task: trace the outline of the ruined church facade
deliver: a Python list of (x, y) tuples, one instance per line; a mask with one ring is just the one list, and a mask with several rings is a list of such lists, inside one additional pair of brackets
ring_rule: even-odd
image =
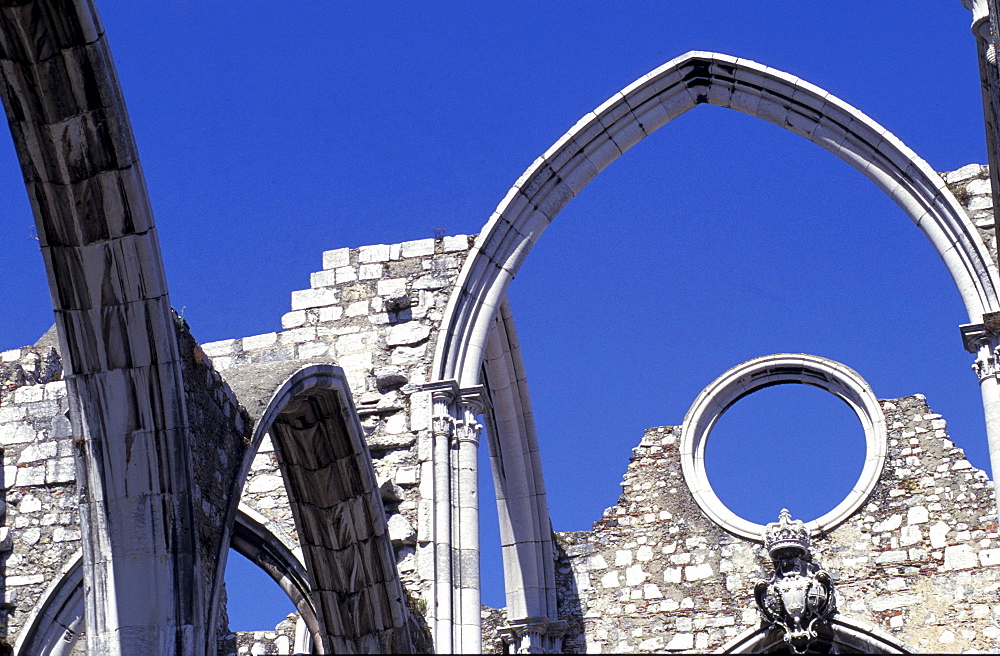
[[(521, 175), (480, 233), (322, 251), (309, 289), (294, 291), (280, 331), (199, 345), (172, 311), (139, 161), (102, 26), (93, 2), (31, 0), (0, 5), (0, 89), (35, 215), (57, 323), (37, 344), (0, 352), (0, 443), (4, 458), (0, 630), (14, 653), (477, 652), (483, 648), (516, 652), (861, 651), (880, 653), (996, 650), (1000, 631), (1000, 549), (994, 485), (950, 443), (945, 422), (920, 396), (883, 400), (851, 366), (806, 354), (775, 354), (736, 364), (702, 392), (680, 426), (651, 428), (634, 451), (620, 500), (587, 532), (552, 534), (528, 386), (506, 289), (542, 231), (586, 184), (630, 147), (686, 111), (708, 104), (735, 109), (792, 130), (854, 166), (888, 194), (924, 232), (953, 277), (969, 316), (960, 336), (980, 383), (994, 467), (1000, 462), (1000, 299), (995, 236), (995, 108), (1000, 107), (989, 2), (967, 2), (980, 54), (991, 163), (941, 175), (867, 115), (803, 80), (754, 62), (716, 53), (688, 52), (635, 81), (583, 118)], [(716, 418), (740, 397), (766, 385), (808, 383), (838, 396), (855, 410), (867, 436), (865, 467), (856, 489), (833, 511), (805, 525), (788, 516), (764, 527), (735, 516), (715, 497), (704, 473), (704, 446)], [(223, 575), (230, 547), (250, 558), (278, 583), (297, 607), (290, 621), (260, 636), (228, 633)], [(489, 449), (500, 519), (506, 594), (504, 610), (483, 609), (479, 592), (479, 503), (478, 449)]]

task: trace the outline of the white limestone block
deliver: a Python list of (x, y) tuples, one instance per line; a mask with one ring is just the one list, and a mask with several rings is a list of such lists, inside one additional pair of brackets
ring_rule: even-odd
[(712, 566), (708, 563), (701, 564), (686, 566), (684, 569), (685, 578), (690, 581), (700, 580), (711, 577), (713, 574)]
[(407, 430), (407, 421), (406, 413), (402, 412), (398, 412), (386, 418), (385, 425), (385, 431), (387, 434), (394, 435), (406, 432)]
[(14, 486), (28, 486), (43, 485), (45, 481), (45, 465), (36, 465), (38, 466), (24, 467), (17, 468), (17, 471)]
[(29, 494), (23, 497), (21, 501), (17, 506), (18, 512), (22, 514), (38, 512), (42, 507), (41, 501), (33, 495)]
[(619, 587), (619, 573), (615, 570), (611, 570), (604, 574), (601, 579), (601, 584), (603, 588), (615, 588)]
[(26, 415), (26, 408), (19, 406), (12, 406), (0, 407), (0, 425), (19, 421), (21, 419)]
[(3, 485), (4, 489), (12, 487), (16, 479), (18, 468), (12, 465), (3, 467)]
[(341, 248), (336, 250), (325, 251), (323, 254), (323, 269), (334, 269), (340, 267), (346, 266), (350, 264), (350, 248)]
[(266, 469), (273, 469), (274, 467), (271, 456), (267, 454), (259, 453), (255, 455), (250, 468), (253, 471), (258, 471)]
[(664, 646), (663, 649), (669, 651), (679, 651), (692, 650), (694, 647), (694, 637), (692, 633), (678, 633), (673, 636), (669, 643)]
[(391, 244), (390, 247), (389, 256), (391, 261), (398, 261), (401, 257), (401, 244)]
[(344, 311), (343, 307), (337, 305), (320, 308), (318, 312), (318, 317), (320, 322), (331, 322), (338, 321), (343, 315)]
[(269, 333), (246, 337), (242, 338), (242, 348), (246, 351), (252, 351), (269, 347), (277, 344), (278, 338), (276, 331)]
[(390, 516), (387, 523), (390, 540), (394, 544), (414, 544), (416, 541), (416, 533), (410, 522), (402, 515), (397, 513)]
[(654, 584), (643, 584), (643, 597), (646, 599), (653, 599), (662, 598), (662, 593), (658, 585)]
[(358, 262), (361, 264), (382, 263), (390, 261), (390, 246), (383, 244), (363, 246), (358, 250)]
[[(333, 288), (323, 288), (321, 289), (312, 289), (293, 291), (291, 295), (291, 310), (307, 309), (332, 305), (337, 302), (337, 289)], [(245, 347), (245, 337), (244, 339), (244, 349)]]
[(411, 429), (415, 431), (425, 430), (430, 428), (431, 418), (431, 396), (429, 392), (418, 392), (410, 395), (410, 419)]
[(900, 536), (900, 546), (906, 546), (916, 544), (923, 539), (922, 533), (919, 527), (920, 526), (913, 525), (909, 526), (906, 526), (902, 528)]
[[(20, 540), (25, 546), (33, 546), (40, 540), (41, 534), (41, 528), (33, 527), (31, 528), (24, 529), (18, 532)], [(4, 529), (0, 529), (1, 532)]]
[(979, 562), (977, 555), (971, 546), (963, 544), (946, 547), (944, 551), (944, 570), (950, 570), (965, 569), (978, 566)]
[(978, 554), (981, 564), (985, 567), (992, 566), (1000, 564), (1000, 549), (982, 549)]
[(13, 362), (19, 360), (21, 357), (21, 349), (12, 349), (6, 351), (0, 352), (0, 362)]
[(363, 264), (359, 267), (358, 278), (362, 280), (372, 280), (381, 278), (383, 274), (383, 266), (380, 264)]
[(876, 558), (875, 562), (878, 564), (886, 564), (902, 562), (906, 561), (908, 557), (907, 551), (897, 550), (891, 550), (880, 553)]
[(341, 284), (357, 280), (358, 277), (356, 268), (351, 266), (345, 266), (334, 270), (336, 278), (335, 279), (336, 284)]
[(310, 342), (314, 341), (317, 336), (316, 328), (308, 326), (285, 331), (279, 334), (279, 341), (281, 345), (296, 344)]
[(912, 525), (926, 523), (929, 518), (929, 514), (927, 508), (923, 506), (912, 506), (907, 513), (907, 524)]
[(637, 561), (645, 562), (649, 561), (653, 558), (654, 554), (653, 549), (648, 545), (641, 545), (637, 550), (635, 555)]
[(590, 558), (588, 563), (591, 570), (598, 569), (604, 569), (608, 567), (607, 562), (601, 554), (596, 554)]
[(406, 278), (393, 278), (378, 281), (376, 287), (378, 296), (386, 296), (392, 298), (406, 295)]
[(238, 340), (234, 339), (229, 339), (201, 344), (202, 351), (210, 358), (214, 358), (218, 356), (228, 355), (234, 352)]
[(398, 485), (417, 485), (417, 467), (402, 467), (396, 470), (396, 474), (393, 480)]
[(951, 528), (948, 525), (941, 520), (929, 528), (929, 536), (932, 548), (939, 548), (944, 547), (947, 543), (946, 537)]
[[(358, 394), (364, 391), (367, 378), (368, 372), (373, 366), (372, 359), (372, 353), (369, 351), (339, 357), (337, 362), (349, 375), (349, 381), (353, 393)], [(360, 375), (359, 372), (365, 372)]]
[(420, 257), (433, 255), (435, 242), (433, 238), (404, 242), (400, 244), (400, 253), (402, 258)]
[(35, 585), (44, 582), (45, 578), (44, 574), (35, 574), (33, 575), (9, 576), (6, 577), (5, 582), (7, 587), (16, 587), (30, 585)]
[(325, 270), (318, 272), (314, 272), (310, 274), (310, 288), (317, 289), (335, 286), (339, 282), (337, 279), (337, 269), (333, 270)]
[(431, 329), (427, 326), (425, 326), (412, 322), (408, 322), (391, 326), (387, 339), (387, 346), (399, 346), (416, 344), (425, 340), (429, 337)]
[(306, 312), (303, 310), (296, 310), (283, 315), (281, 319), (282, 329), (287, 330), (299, 327), (305, 324), (306, 320)]
[(646, 579), (648, 575), (643, 570), (640, 565), (636, 564), (628, 567), (625, 574), (626, 578), (626, 585), (631, 586), (637, 586), (642, 584)]
[(368, 300), (358, 301), (349, 304), (345, 311), (345, 316), (350, 317), (363, 316), (368, 314)]
[(252, 479), (247, 487), (247, 491), (251, 493), (264, 493), (276, 490), (283, 486), (282, 477), (273, 475), (261, 475)]
[(18, 464), (29, 463), (56, 457), (57, 452), (57, 443), (53, 441), (49, 441), (29, 445), (21, 453), (18, 459)]
[(301, 343), (298, 348), (298, 357), (303, 359), (310, 358), (325, 357), (328, 353), (330, 348), (328, 344), (321, 342)]
[(70, 457), (65, 457), (46, 461), (46, 484), (65, 483), (76, 480), (76, 474), (74, 458)]
[(888, 531), (893, 531), (899, 528), (902, 523), (902, 515), (898, 514), (895, 514), (885, 520), (877, 523), (873, 526), (872, 531), (876, 533)]
[(18, 404), (27, 403), (31, 403), (44, 400), (44, 387), (40, 385), (34, 385), (32, 386), (26, 386), (18, 388), (14, 391), (13, 398), (13, 402)]
[(44, 396), (46, 400), (57, 400), (66, 397), (66, 382), (63, 380), (50, 382), (44, 385)]
[(669, 567), (664, 569), (663, 574), (664, 581), (667, 585), (672, 584), (680, 583), (682, 579), (682, 567)]
[(78, 541), (81, 537), (81, 533), (80, 529), (59, 526), (54, 529), (52, 537), (52, 542), (61, 542)]

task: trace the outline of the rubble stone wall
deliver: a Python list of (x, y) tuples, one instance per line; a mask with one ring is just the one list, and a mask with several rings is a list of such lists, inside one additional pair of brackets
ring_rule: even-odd
[[(433, 579), (432, 561), (418, 573), (416, 553), (418, 540), (430, 540), (430, 536), (418, 536), (418, 508), (421, 461), (430, 457), (430, 449), (419, 450), (418, 441), (430, 442), (431, 416), (430, 393), (420, 391), (420, 385), (429, 381), (437, 334), (448, 298), (473, 239), (467, 235), (323, 252), (323, 270), (311, 274), (311, 288), (291, 293), (291, 311), (282, 317), (282, 331), (204, 344), (202, 348), (223, 376), (245, 365), (308, 358), (326, 358), (344, 368), (363, 426), (381, 488), (401, 580), (411, 593), (419, 595)], [(258, 450), (240, 500), (269, 520), (271, 529), (280, 536), (297, 535), (273, 446), (266, 439)]]
[[(813, 558), (834, 578), (840, 616), (883, 631), (911, 649), (928, 652), (988, 651), (1000, 648), (1000, 605), (995, 604), (1000, 582), (1000, 547), (992, 485), (985, 473), (973, 467), (947, 436), (945, 420), (928, 408), (922, 395), (881, 402), (889, 429), (889, 454), (877, 488), (865, 506), (827, 535), (813, 538)], [(769, 576), (770, 562), (760, 544), (727, 534), (703, 515), (686, 486), (680, 467), (679, 426), (649, 429), (631, 457), (619, 503), (607, 510), (591, 531), (558, 534), (560, 556), (558, 566), (560, 610), (570, 623), (565, 649), (575, 653), (713, 651), (760, 623), (752, 592), (754, 581)]]

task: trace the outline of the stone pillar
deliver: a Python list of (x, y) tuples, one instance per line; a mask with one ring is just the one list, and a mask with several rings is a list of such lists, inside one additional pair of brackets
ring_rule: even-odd
[(431, 392), (432, 408), (432, 437), (433, 507), (431, 527), (434, 559), (433, 603), (429, 605), (428, 623), (432, 626), (436, 653), (481, 653), (481, 625), (479, 556), (478, 446), (481, 427), (476, 419), (484, 409), (485, 393), (481, 386), (461, 390), (456, 381), (442, 381), (423, 386), (422, 391)]
[(424, 387), (432, 396), (432, 447), (434, 508), (432, 526), (434, 561), (433, 603), (428, 606), (432, 615), (428, 620), (432, 628), (436, 653), (454, 653), (453, 633), (454, 617), (452, 588), (454, 579), (452, 549), (452, 484), (451, 443), (456, 423), (451, 411), (457, 395), (457, 384), (453, 381), (445, 381)]
[[(1000, 119), (1000, 70), (997, 65), (997, 45), (1000, 40), (997, 22), (990, 19), (991, 15), (997, 15), (998, 0), (962, 0), (964, 6), (972, 12), (972, 31), (976, 38), (981, 81), (986, 136), (987, 154), (994, 200), (1000, 197), (1000, 146), (998, 142)], [(994, 201), (994, 230), (1000, 230), (1000, 204)]]
[(482, 427), (478, 422), (478, 416), (483, 413), (486, 396), (483, 387), (461, 389), (460, 404), (461, 426), (457, 432), (456, 507), (455, 524), (457, 528), (455, 580), (456, 588), (456, 621), (455, 644), (462, 653), (481, 653), (482, 647), (479, 560), (479, 518), (478, 455), (479, 439)]
[(995, 492), (1000, 508), (1000, 482), (997, 478), (997, 472), (1000, 472), (1000, 313), (984, 314), (984, 323), (962, 326), (963, 339), (966, 349), (978, 356), (972, 366), (980, 382), (990, 454), (992, 476), (996, 487)]

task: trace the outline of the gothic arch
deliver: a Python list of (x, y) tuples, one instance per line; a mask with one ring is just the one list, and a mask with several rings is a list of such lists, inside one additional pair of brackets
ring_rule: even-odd
[(971, 323), (981, 323), (983, 314), (1000, 310), (1000, 278), (977, 231), (937, 173), (897, 138), (860, 111), (819, 88), (796, 77), (756, 63), (722, 54), (692, 51), (677, 58), (633, 82), (583, 118), (527, 169), (507, 194), (481, 232), (463, 268), (447, 309), (436, 353), (434, 373), (439, 380), (455, 379), (463, 386), (476, 384), (491, 326), (505, 292), (534, 243), (560, 210), (608, 165), (635, 144), (676, 117), (701, 103), (731, 108), (791, 130), (830, 151), (863, 173), (889, 195), (925, 234), (946, 265), (960, 293)]
[[(77, 552), (63, 565), (60, 575), (51, 582), (43, 597), (25, 623), (16, 646), (16, 653), (22, 654), (56, 656), (73, 653), (79, 639), (86, 632), (87, 624), (84, 610), (82, 552)], [(241, 508), (236, 518), (231, 540), (232, 548), (253, 562), (272, 578), (294, 603), (310, 633), (315, 634), (319, 624), (310, 600), (311, 592), (303, 565), (291, 547), (265, 525), (264, 521), (248, 508)], [(296, 645), (296, 653), (310, 653), (311, 644)]]
[[(834, 653), (907, 654), (914, 653), (910, 648), (894, 637), (864, 622), (835, 615), (820, 631), (822, 642), (839, 650)], [(722, 647), (717, 653), (731, 654), (736, 653), (785, 653), (787, 646), (783, 641), (783, 636), (766, 628), (751, 628), (737, 636)]]
[[(985, 315), (1000, 310), (1000, 278), (980, 235), (938, 174), (897, 138), (860, 111), (806, 81), (751, 61), (720, 54), (694, 51), (678, 57), (632, 83), (583, 118), (525, 171), (506, 195), (481, 232), (464, 265), (447, 306), (435, 354), (433, 373), (437, 381), (455, 380), (463, 389), (484, 382), (492, 395), (493, 415), (515, 414), (507, 430), (496, 430), (496, 451), (510, 454), (501, 473), (494, 457), (494, 477), (502, 476), (511, 489), (530, 490), (544, 500), (544, 484), (537, 458), (532, 417), (521, 412), (530, 406), (523, 380), (509, 393), (497, 394), (490, 379), (521, 366), (502, 345), (504, 326), (513, 324), (503, 316), (507, 289), (531, 248), (557, 213), (604, 168), (635, 144), (676, 117), (702, 103), (731, 108), (782, 126), (825, 148), (859, 170), (889, 195), (927, 236), (954, 280), (972, 324), (983, 324)], [(551, 525), (545, 504), (533, 506), (531, 520), (507, 525), (512, 535), (503, 537), (509, 608), (546, 609), (552, 585), (537, 567), (527, 572), (508, 545), (537, 544), (536, 556), (544, 555), (545, 545), (537, 541), (537, 528)], [(996, 386), (991, 382), (982, 385), (990, 443), (1000, 439), (1000, 403)], [(512, 513), (502, 492), (498, 496), (501, 518)], [(517, 467), (510, 467), (513, 458), (521, 459)]]
[[(364, 434), (343, 371), (332, 364), (292, 361), (283, 368), (272, 365), (227, 371), (230, 384), (242, 404), (252, 413), (260, 409), (253, 435), (231, 493), (228, 526), (233, 526), (239, 499), (253, 458), (265, 434), (271, 434), (293, 513), (307, 573), (308, 591), (296, 576), (287, 577), (291, 596), (306, 618), (310, 612), (315, 619), (309, 627), (315, 653), (401, 653), (414, 649), (413, 623), (396, 567), (384, 512)], [(214, 622), (218, 612), (219, 598), (214, 598), (210, 618)], [(224, 576), (224, 555), (216, 572), (217, 582)], [(222, 545), (239, 544), (237, 539), (224, 535)], [(295, 594), (307, 594), (309, 599), (296, 598)]]

